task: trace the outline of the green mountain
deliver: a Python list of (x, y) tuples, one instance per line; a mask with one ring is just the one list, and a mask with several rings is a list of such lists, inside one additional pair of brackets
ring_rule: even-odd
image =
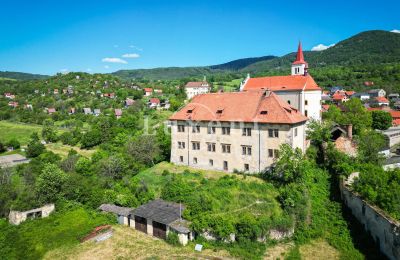
[(1, 71), (0, 72), (0, 78), (12, 79), (17, 80), (25, 80), (44, 79), (50, 77), (46, 75), (34, 74), (19, 72)]
[[(378, 64), (398, 62), (400, 61), (400, 34), (384, 31), (375, 30), (360, 33), (352, 37), (338, 43), (334, 46), (323, 51), (308, 51), (304, 52), (305, 59), (308, 63), (310, 68), (320, 68), (326, 66), (350, 66), (357, 65)], [(258, 73), (261, 72), (267, 72), (271, 70), (278, 70), (288, 68), (290, 67), (291, 63), (295, 58), (295, 52), (291, 53), (275, 59), (257, 62), (250, 65), (243, 69), (244, 72)]]
[(269, 60), (276, 58), (276, 56), (262, 56), (264, 57), (247, 58), (235, 60), (225, 63), (217, 65), (206, 66), (202, 67), (171, 67), (148, 69), (122, 70), (117, 71), (112, 74), (120, 77), (126, 79), (135, 79), (142, 78), (156, 80), (174, 79), (187, 78), (199, 78), (208, 75), (230, 73), (239, 71), (244, 68), (256, 62), (264, 61)]

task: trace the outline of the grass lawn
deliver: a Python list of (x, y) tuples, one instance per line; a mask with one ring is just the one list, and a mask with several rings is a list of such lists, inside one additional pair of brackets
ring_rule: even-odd
[(59, 142), (56, 143), (50, 143), (45, 145), (47, 150), (51, 151), (59, 155), (64, 158), (68, 156), (69, 151), (72, 149), (78, 152), (78, 154), (79, 154), (85, 157), (90, 158), (92, 154), (97, 150), (94, 149), (90, 150), (82, 149), (78, 148), (80, 147), (65, 145)]
[(221, 85), (226, 93), (227, 92), (237, 91), (238, 86), (240, 85), (243, 79), (233, 79), (235, 80), (224, 82), (213, 82), (214, 88), (218, 89)]
[[(146, 185), (154, 191), (156, 197), (160, 197), (162, 189), (168, 183), (172, 176), (163, 174), (164, 171), (168, 171), (172, 174), (176, 174), (183, 178), (184, 182), (189, 183), (193, 190), (185, 199), (189, 200), (201, 194), (206, 194), (211, 197), (215, 202), (213, 209), (209, 212), (203, 214), (218, 215), (232, 214), (234, 218), (238, 217), (238, 213), (249, 213), (257, 216), (262, 215), (269, 217), (279, 218), (282, 214), (282, 210), (276, 198), (278, 193), (274, 186), (256, 177), (250, 176), (245, 176), (222, 172), (200, 170), (182, 166), (177, 166), (166, 162), (162, 162), (149, 169), (143, 171), (134, 177), (146, 183)], [(236, 176), (234, 181), (222, 179), (225, 176)], [(189, 169), (191, 173), (183, 172)]]
[(43, 127), (39, 125), (27, 124), (18, 123), (6, 121), (0, 121), (0, 140), (4, 142), (6, 142), (14, 138), (18, 140), (22, 145), (26, 145), (30, 139), (30, 135), (34, 132), (38, 132), (40, 136), (42, 128)]
[(185, 247), (177, 247), (169, 245), (163, 240), (155, 238), (126, 226), (114, 226), (114, 233), (112, 237), (107, 240), (100, 242), (89, 241), (72, 247), (64, 247), (48, 252), (43, 259), (119, 259), (233, 259), (226, 251), (214, 251), (209, 249), (205, 249), (201, 252), (194, 251), (194, 244), (190, 244)]

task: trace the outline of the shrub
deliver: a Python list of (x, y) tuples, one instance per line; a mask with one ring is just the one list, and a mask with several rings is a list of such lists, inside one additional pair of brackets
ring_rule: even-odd
[(8, 140), (7, 146), (12, 147), (14, 149), (19, 149), (20, 147), (20, 142), (16, 139), (15, 138), (11, 139), (9, 142)]
[(176, 232), (170, 231), (167, 236), (166, 241), (168, 243), (175, 246), (179, 246), (180, 245), (178, 235)]

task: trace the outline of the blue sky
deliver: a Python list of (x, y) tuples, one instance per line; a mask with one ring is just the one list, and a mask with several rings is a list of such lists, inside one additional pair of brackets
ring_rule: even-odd
[(330, 45), (362, 31), (376, 29), (389, 30), (400, 29), (400, 1), (301, 1), (258, 1), (192, 0), (94, 1), (90, 0), (26, 1), (13, 0), (1, 3), (0, 28), (0, 70), (19, 71), (46, 74), (54, 74), (61, 71), (111, 72), (120, 69), (149, 68), (169, 66), (193, 66), (217, 64), (240, 58), (268, 55), (283, 55), (296, 49), (298, 40), (302, 41), (304, 49), (308, 50), (319, 44)]

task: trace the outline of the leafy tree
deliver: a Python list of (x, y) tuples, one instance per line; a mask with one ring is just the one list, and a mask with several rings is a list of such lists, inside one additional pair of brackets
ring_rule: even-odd
[(59, 138), (62, 143), (66, 145), (70, 145), (72, 146), (76, 145), (77, 142), (76, 141), (74, 138), (73, 134), (70, 132), (65, 132), (61, 134)]
[(91, 173), (91, 168), (92, 162), (88, 159), (84, 157), (80, 157), (77, 161), (75, 165), (75, 171), (80, 174), (85, 175), (90, 175)]
[(328, 111), (322, 114), (323, 119), (326, 120), (334, 122), (338, 122), (337, 123), (342, 121), (342, 113), (340, 109), (336, 106), (335, 105), (331, 105), (328, 110)]
[(4, 144), (0, 141), (0, 153), (2, 153), (6, 151), (7, 150)]
[(82, 136), (81, 143), (81, 147), (84, 148), (90, 148), (100, 144), (102, 141), (102, 135), (100, 131), (96, 129), (94, 129), (86, 133)]
[(36, 157), (43, 153), (45, 150), (45, 146), (40, 142), (39, 137), (37, 133), (32, 133), (30, 142), (28, 143), (26, 152), (27, 156), (27, 157), (32, 158)]
[(302, 152), (299, 148), (293, 149), (290, 145), (286, 144), (282, 144), (279, 151), (279, 155), (276, 162), (272, 173), (274, 177), (280, 180), (285, 183), (294, 182), (302, 177), (302, 169), (301, 169), (303, 161), (305, 161), (303, 157)]
[(67, 180), (68, 176), (54, 164), (46, 164), (42, 172), (37, 179), (36, 186), (36, 193), (40, 201), (43, 203), (55, 202), (63, 196), (63, 186)]
[(381, 111), (377, 110), (378, 111), (372, 111), (372, 128), (374, 129), (385, 130), (392, 126), (392, 117), (390, 113), (385, 111)]
[(99, 173), (105, 177), (113, 179), (121, 179), (123, 176), (127, 168), (127, 165), (124, 159), (121, 155), (114, 155), (107, 158), (102, 159), (99, 164)]
[(8, 146), (13, 148), (14, 149), (19, 149), (20, 147), (20, 143), (17, 139), (13, 138), (14, 139), (9, 140), (7, 144)]
[(56, 128), (55, 130), (54, 122), (50, 119), (46, 119), (43, 124), (42, 135), (43, 139), (47, 142), (56, 142), (58, 138), (57, 135)]
[(386, 143), (384, 138), (383, 135), (373, 130), (369, 130), (362, 133), (359, 137), (359, 157), (362, 162), (369, 163), (378, 164), (376, 165), (381, 165), (383, 161), (383, 157), (379, 152), (385, 147)]
[(160, 157), (160, 149), (155, 137), (151, 135), (143, 135), (136, 139), (127, 143), (127, 153), (135, 160), (145, 165), (154, 165), (156, 159)]
[(341, 122), (337, 122), (337, 123), (344, 124), (352, 124), (354, 132), (358, 134), (364, 129), (371, 127), (372, 123), (372, 119), (371, 115), (363, 105), (360, 99), (354, 98), (344, 104), (345, 110), (343, 117)]

